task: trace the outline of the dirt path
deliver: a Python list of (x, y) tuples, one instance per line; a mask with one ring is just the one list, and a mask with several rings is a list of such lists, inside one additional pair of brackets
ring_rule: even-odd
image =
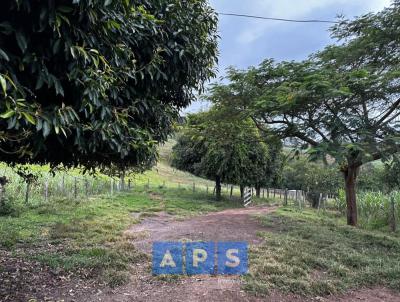
[(132, 226), (129, 230), (125, 232), (128, 237), (137, 238), (132, 242), (136, 247), (145, 252), (150, 253), (153, 241), (168, 241), (181, 240), (204, 241), (247, 241), (250, 245), (260, 243), (261, 238), (257, 236), (257, 232), (267, 230), (257, 222), (254, 216), (270, 213), (276, 209), (273, 207), (252, 207), (254, 208), (236, 209), (231, 209), (223, 211), (195, 217), (187, 220), (180, 221), (176, 221), (174, 217), (164, 213), (160, 213), (156, 216), (147, 218), (140, 224)]
[[(268, 214), (276, 209), (272, 207), (255, 207), (246, 209), (232, 209), (191, 218), (187, 220), (177, 221), (174, 217), (161, 212), (157, 216), (145, 218), (142, 223), (131, 227), (125, 234), (131, 238), (134, 245), (142, 251), (150, 254), (153, 241), (175, 241), (184, 240), (207, 241), (247, 241), (250, 245), (260, 243), (260, 239), (257, 235), (258, 231), (267, 230), (258, 223), (255, 215)], [(130, 284), (121, 288), (114, 292), (103, 293), (94, 297), (90, 301), (161, 301), (166, 302), (181, 301), (263, 301), (250, 296), (240, 289), (240, 278), (228, 276), (208, 276), (180, 277), (170, 281), (164, 281), (151, 276), (147, 268), (147, 271), (139, 271)]]
[[(133, 272), (131, 280), (127, 285), (113, 289), (105, 288), (87, 280), (78, 280), (66, 278), (57, 278), (50, 269), (43, 270), (38, 266), (37, 277), (21, 272), (18, 278), (26, 278), (25, 286), (35, 287), (38, 292), (48, 292), (47, 298), (42, 301), (129, 302), (179, 302), (243, 301), (254, 302), (262, 301), (275, 302), (304, 302), (308, 301), (331, 302), (337, 301), (350, 302), (400, 302), (400, 295), (385, 288), (362, 289), (350, 292), (342, 296), (322, 297), (307, 298), (273, 292), (267, 297), (261, 298), (253, 296), (241, 290), (241, 278), (232, 276), (189, 276), (173, 277), (165, 280), (152, 276), (150, 263), (136, 263), (131, 270)], [(157, 216), (144, 218), (140, 224), (134, 225), (124, 233), (131, 239), (133, 245), (145, 253), (151, 254), (151, 246), (154, 241), (176, 241), (183, 240), (208, 241), (245, 241), (252, 245), (259, 244), (261, 239), (257, 235), (258, 231), (269, 231), (256, 220), (256, 215), (265, 215), (274, 211), (275, 207), (254, 207), (246, 209), (232, 209), (179, 221), (173, 216), (163, 213), (158, 213)], [(13, 259), (11, 255), (5, 255), (8, 260)], [(8, 301), (27, 301), (27, 299), (15, 300)], [(46, 285), (47, 289), (40, 288)], [(43, 282), (46, 278), (49, 282)], [(30, 300), (36, 302), (41, 300)]]
[[(342, 296), (306, 298), (293, 295), (284, 295), (273, 291), (269, 297), (257, 298), (241, 290), (241, 278), (233, 276), (208, 276), (180, 277), (169, 281), (161, 280), (150, 275), (149, 268), (142, 267), (129, 284), (116, 290), (97, 294), (86, 300), (93, 301), (149, 302), (158, 301), (168, 302), (183, 301), (197, 302), (226, 301), (243, 301), (256, 302), (260, 301), (277, 302), (298, 302), (315, 301), (326, 302), (343, 301), (350, 302), (354, 301), (377, 302), (400, 302), (400, 298), (398, 294), (384, 288), (365, 289), (354, 291)], [(260, 231), (269, 231), (257, 221), (256, 216), (270, 213), (274, 211), (275, 207), (255, 207), (244, 209), (232, 209), (196, 217), (181, 221), (176, 221), (174, 217), (161, 212), (157, 216), (145, 218), (141, 224), (135, 225), (126, 231), (126, 235), (130, 236), (134, 245), (144, 252), (151, 253), (151, 246), (153, 241), (174, 241), (183, 240), (208, 241), (247, 241), (250, 245), (259, 244), (261, 240), (256, 233)]]

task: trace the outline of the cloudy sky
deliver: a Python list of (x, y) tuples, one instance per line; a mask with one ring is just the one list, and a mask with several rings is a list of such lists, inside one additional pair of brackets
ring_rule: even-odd
[[(219, 63), (219, 76), (223, 75), (226, 67), (231, 66), (242, 68), (259, 64), (264, 58), (273, 58), (277, 60), (300, 60), (305, 58), (310, 54), (333, 42), (328, 31), (330, 24), (315, 23), (305, 24), (251, 19), (226, 16), (220, 16), (219, 31), (221, 38), (219, 45), (220, 52)], [(378, 11), (390, 5), (391, 0), (254, 0), (210, 0), (211, 5), (220, 13), (232, 13), (253, 15), (269, 17), (297, 19), (317, 19), (334, 20), (338, 14), (350, 18), (373, 11)], [(193, 112), (207, 108), (207, 104), (200, 102), (194, 102), (185, 112)]]

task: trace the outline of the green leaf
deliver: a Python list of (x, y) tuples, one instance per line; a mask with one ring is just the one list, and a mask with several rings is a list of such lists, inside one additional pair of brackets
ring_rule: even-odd
[(62, 86), (60, 81), (58, 79), (54, 78), (54, 84), (56, 91), (56, 93), (61, 95), (64, 96), (64, 90)]
[(56, 54), (58, 52), (60, 45), (61, 40), (59, 38), (58, 41), (57, 39), (53, 45), (53, 49), (52, 47), (53, 54)]
[(0, 115), (1, 118), (6, 119), (10, 118), (11, 117), (15, 114), (15, 111), (11, 110), (8, 111)]
[(104, 5), (105, 6), (107, 6), (111, 4), (112, 2), (112, 0), (105, 0)]
[(9, 61), (9, 58), (7, 54), (1, 49), (0, 50), (0, 57), (7, 61)]
[(64, 13), (71, 13), (73, 10), (73, 8), (66, 6), (59, 6), (58, 8), (57, 6), (57, 11)]
[(0, 76), (0, 82), (4, 95), (7, 95), (7, 86), (5, 78), (1, 75)]
[(44, 80), (42, 76), (39, 76), (36, 83), (35, 90), (38, 90), (42, 88), (44, 83)]
[(50, 134), (50, 126), (48, 122), (47, 121), (43, 121), (43, 136), (46, 137)]
[(36, 122), (33, 116), (30, 114), (26, 112), (22, 112), (22, 114), (28, 122), (34, 125), (36, 125)]
[(16, 37), (17, 43), (22, 52), (24, 53), (27, 47), (27, 42), (26, 38), (23, 33), (19, 32), (16, 32)]

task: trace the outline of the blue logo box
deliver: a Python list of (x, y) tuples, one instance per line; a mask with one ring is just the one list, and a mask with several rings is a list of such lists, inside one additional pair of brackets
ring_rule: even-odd
[(248, 244), (245, 242), (190, 242), (184, 244), (180, 242), (154, 242), (152, 254), (153, 258), (152, 267), (154, 275), (178, 275), (186, 273), (188, 275), (242, 275), (248, 273)]

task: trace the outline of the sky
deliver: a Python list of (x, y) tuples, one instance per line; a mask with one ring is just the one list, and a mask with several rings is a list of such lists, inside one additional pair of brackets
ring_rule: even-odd
[[(225, 16), (219, 15), (219, 22), (219, 52), (218, 77), (223, 76), (226, 68), (230, 66), (243, 69), (261, 63), (264, 59), (272, 58), (278, 61), (285, 60), (301, 60), (306, 58), (312, 53), (322, 49), (326, 46), (335, 42), (330, 37), (329, 28), (331, 24), (317, 23), (292, 23)], [(392, 0), (257, 0), (210, 0), (210, 4), (219, 13), (232, 13), (254, 15), (266, 17), (297, 19), (314, 19), (335, 20), (338, 15), (343, 15), (349, 19), (366, 13), (379, 11), (390, 5)], [(184, 111), (184, 113), (205, 110), (210, 105), (204, 102), (196, 101)]]

